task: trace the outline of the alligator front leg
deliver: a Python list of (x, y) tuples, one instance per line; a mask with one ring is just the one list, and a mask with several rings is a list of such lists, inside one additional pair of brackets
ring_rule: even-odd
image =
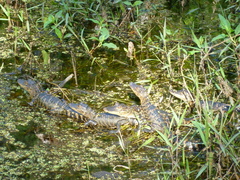
[(116, 126), (116, 130), (112, 130), (108, 132), (110, 133), (119, 133), (121, 129), (121, 126), (128, 123), (130, 121), (126, 120), (119, 120), (118, 122), (117, 120)]
[(97, 122), (93, 120), (90, 120), (88, 121), (83, 125), (88, 126), (96, 126), (98, 123)]

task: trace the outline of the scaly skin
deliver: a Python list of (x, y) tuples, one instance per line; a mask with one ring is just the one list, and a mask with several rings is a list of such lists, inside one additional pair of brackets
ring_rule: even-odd
[(29, 93), (32, 99), (32, 102), (29, 104), (33, 105), (35, 103), (40, 105), (48, 109), (53, 113), (64, 114), (70, 117), (78, 119), (82, 121), (87, 121), (88, 119), (80, 113), (74, 110), (69, 106), (67, 102), (52, 95), (47, 93), (48, 92), (43, 91), (41, 86), (37, 83), (31, 79), (26, 80), (22, 79), (18, 79), (18, 84)]
[(167, 112), (159, 110), (150, 102), (148, 93), (146, 89), (142, 86), (136, 84), (132, 82), (131, 81), (130, 86), (133, 91), (139, 98), (141, 102), (142, 109), (146, 119), (151, 123), (150, 125), (153, 130), (164, 131), (168, 125), (168, 124), (170, 121), (170, 117), (169, 117)]
[(121, 125), (127, 124), (134, 125), (132, 126), (138, 125), (138, 121), (136, 119), (132, 118), (128, 118), (112, 114), (106, 113), (96, 113), (92, 108), (87, 105), (83, 103), (76, 104), (74, 103), (70, 103), (69, 106), (76, 111), (81, 113), (90, 119), (89, 121), (84, 124), (87, 125), (98, 125), (103, 127), (112, 128), (117, 128), (117, 130), (115, 131), (110, 131), (113, 133), (119, 132), (121, 127)]
[(115, 104), (116, 105), (110, 106), (103, 108), (104, 111), (108, 113), (113, 114), (124, 117), (131, 118), (136, 118), (136, 115), (140, 113), (140, 107), (136, 105), (128, 106), (124, 104), (120, 103), (115, 103)]
[(74, 110), (82, 114), (87, 117), (91, 120), (93, 120), (97, 115), (97, 113), (90, 107), (86, 104), (82, 103), (77, 103), (79, 104), (73, 103), (69, 103), (69, 106)]

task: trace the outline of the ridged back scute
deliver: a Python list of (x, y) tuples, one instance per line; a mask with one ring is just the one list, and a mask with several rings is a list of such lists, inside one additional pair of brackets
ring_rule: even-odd
[(77, 103), (79, 104), (73, 103), (69, 103), (69, 106), (74, 110), (82, 114), (90, 119), (94, 119), (97, 113), (90, 107), (86, 104), (84, 103)]

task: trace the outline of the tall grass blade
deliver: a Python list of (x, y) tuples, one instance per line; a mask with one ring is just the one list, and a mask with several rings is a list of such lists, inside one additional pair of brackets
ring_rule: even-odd
[(206, 127), (202, 124), (196, 121), (192, 121), (193, 125), (197, 128), (201, 138), (205, 146), (207, 147), (208, 144), (207, 143), (206, 138), (204, 134), (204, 131), (203, 131), (205, 128)]
[(202, 48), (203, 37), (201, 35), (200, 38), (197, 38), (194, 32), (192, 30), (192, 37), (193, 41), (197, 44), (198, 48)]
[[(170, 147), (173, 148), (173, 144), (169, 140), (168, 136), (160, 132), (160, 131), (157, 131), (160, 136), (160, 137), (158, 136), (159, 139), (161, 139), (162, 138), (164, 141)], [(161, 137), (161, 138), (160, 137)]]
[(0, 4), (0, 6), (5, 15), (9, 18), (10, 18), (10, 9), (8, 7), (7, 9), (2, 6), (2, 4)]
[(195, 179), (198, 179), (201, 175), (207, 168), (208, 167), (208, 163), (207, 163), (203, 165), (200, 169)]
[(142, 147), (146, 146), (151, 143), (151, 142), (155, 140), (155, 137), (152, 137), (150, 138), (143, 143), (137, 150), (141, 149)]
[(29, 45), (21, 38), (22, 39), (20, 39), (26, 48), (30, 51), (31, 49)]
[(4, 64), (3, 62), (0, 68), (0, 72), (1, 74), (3, 67), (4, 69)]

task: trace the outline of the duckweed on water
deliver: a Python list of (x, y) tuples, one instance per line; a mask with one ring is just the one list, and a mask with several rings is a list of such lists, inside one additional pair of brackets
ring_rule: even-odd
[[(99, 166), (98, 160), (100, 156), (102, 156), (106, 154), (106, 149), (102, 150), (105, 153), (101, 153), (100, 142), (91, 137), (87, 137), (85, 133), (79, 134), (70, 134), (68, 129), (60, 129), (58, 125), (61, 120), (51, 115), (45, 115), (37, 116), (40, 115), (29, 111), (29, 107), (19, 106), (19, 100), (7, 100), (4, 94), (9, 92), (7, 89), (10, 85), (7, 80), (1, 80), (1, 117), (1, 166), (1, 177), (15, 179), (24, 178), (22, 179), (28, 178), (41, 179), (45, 177), (52, 178), (75, 177), (79, 176), (85, 173), (87, 174), (86, 165), (91, 166)], [(36, 137), (35, 133), (39, 133), (40, 131), (53, 139), (53, 144), (44, 144)], [(94, 156), (93, 155), (92, 151), (95, 147), (99, 148)], [(106, 157), (103, 157), (106, 161), (102, 162), (105, 167), (107, 163)], [(9, 113), (2, 113), (7, 110)], [(91, 155), (87, 153), (91, 151)], [(97, 142), (98, 146), (94, 145)]]
[[(72, 120), (61, 117), (57, 117), (51, 114), (44, 112), (39, 113), (39, 108), (33, 107), (32, 109), (28, 106), (19, 106), (19, 99), (9, 100), (2, 94), (9, 93), (10, 86), (16, 88), (14, 82), (9, 82), (9, 80), (1, 79), (1, 89), (2, 109), (7, 109), (8, 114), (1, 114), (1, 136), (2, 138), (1, 143), (2, 161), (1, 166), (2, 172), (1, 176), (6, 178), (17, 179), (21, 178), (26, 179), (38, 179), (51, 178), (55, 179), (67, 177), (88, 179), (89, 175), (89, 169), (97, 169), (106, 168), (111, 170), (115, 167), (120, 174), (117, 176), (121, 179), (123, 177), (129, 177), (128, 169), (120, 168), (134, 166), (134, 169), (131, 170), (131, 174), (137, 177), (138, 175), (143, 176), (143, 174), (154, 177), (160, 169), (156, 168), (152, 169), (152, 162), (164, 162), (170, 160), (164, 158), (164, 148), (159, 148), (160, 152), (156, 154), (156, 148), (159, 141), (155, 141), (156, 145), (155, 147), (151, 145), (147, 152), (143, 149), (138, 150), (138, 153), (133, 153), (136, 149), (137, 144), (143, 141), (136, 140), (136, 146), (130, 143), (135, 141), (134, 138), (124, 140), (126, 150), (123, 152), (119, 145), (117, 137), (108, 133), (101, 132), (100, 130), (92, 130), (93, 132)], [(45, 143), (36, 136), (42, 133), (51, 143)], [(148, 138), (143, 136), (141, 140)]]

